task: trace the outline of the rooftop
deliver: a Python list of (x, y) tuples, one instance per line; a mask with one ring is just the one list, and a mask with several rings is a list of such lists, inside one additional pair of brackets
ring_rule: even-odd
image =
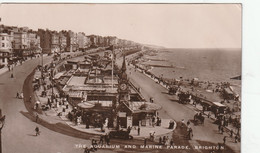
[(72, 76), (70, 80), (68, 81), (68, 85), (77, 86), (79, 86), (84, 85), (86, 78), (87, 77), (84, 77)]

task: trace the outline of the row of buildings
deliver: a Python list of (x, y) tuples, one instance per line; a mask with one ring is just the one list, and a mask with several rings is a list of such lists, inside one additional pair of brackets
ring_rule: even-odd
[(55, 31), (47, 29), (38, 29), (38, 31), (35, 31), (26, 27), (21, 27), (0, 25), (0, 65), (7, 65), (10, 61), (21, 58), (29, 56), (35, 56), (35, 54), (46, 53), (46, 54), (51, 53), (70, 52), (80, 50), (85, 52), (88, 48), (107, 47), (111, 45), (114, 45), (118, 47), (134, 46), (137, 45), (135, 42), (118, 38), (114, 36), (108, 36), (104, 37), (96, 35), (87, 35), (83, 32), (76, 33), (70, 30)]

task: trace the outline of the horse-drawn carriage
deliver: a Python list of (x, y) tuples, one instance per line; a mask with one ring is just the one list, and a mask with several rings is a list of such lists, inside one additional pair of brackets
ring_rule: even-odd
[(190, 97), (192, 96), (188, 93), (182, 92), (178, 94), (179, 102), (183, 104), (186, 104), (190, 102)]
[(200, 125), (198, 124), (204, 125), (204, 123), (205, 117), (201, 115), (203, 114), (199, 113), (194, 115), (194, 119), (193, 122), (194, 120), (194, 125)]
[(179, 88), (176, 86), (170, 86), (168, 90), (168, 93), (171, 95), (176, 94), (178, 92)]

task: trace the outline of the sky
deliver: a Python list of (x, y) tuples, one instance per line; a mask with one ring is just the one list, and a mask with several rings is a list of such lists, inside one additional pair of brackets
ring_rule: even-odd
[(140, 43), (162, 46), (169, 48), (241, 48), (241, 38), (242, 32), (241, 16), (242, 10), (240, 4), (0, 4), (0, 10), (1, 24), (15, 26), (26, 26), (35, 30), (39, 28), (54, 30), (71, 30), (75, 32), (84, 32), (88, 35), (93, 34), (104, 36), (116, 36), (119, 38), (131, 40)]

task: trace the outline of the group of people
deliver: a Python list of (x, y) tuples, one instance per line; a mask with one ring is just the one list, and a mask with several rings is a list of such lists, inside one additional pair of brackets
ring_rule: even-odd
[[(110, 143), (110, 138), (108, 134), (107, 133), (104, 135), (100, 135), (99, 145), (100, 144), (102, 145), (105, 144), (109, 145)], [(92, 144), (93, 146), (93, 141), (96, 142), (96, 146), (97, 145), (97, 141), (92, 139)]]
[[(240, 136), (236, 134), (234, 138), (234, 143), (238, 143), (238, 142), (240, 138), (238, 137)], [(224, 136), (223, 139), (223, 144), (226, 144), (226, 142), (228, 138), (228, 136)], [(233, 130), (231, 130), (230, 133), (230, 139), (233, 139)]]
[[(187, 133), (186, 134), (186, 138), (189, 140), (191, 140), (193, 136), (193, 131), (190, 125), (190, 120), (188, 120), (186, 126)], [(185, 128), (185, 122), (183, 118), (181, 121), (181, 128)]]
[(24, 97), (22, 91), (21, 93), (17, 92), (16, 97), (16, 98), (20, 99), (24, 99), (22, 98)]
[(164, 137), (159, 137), (159, 145), (163, 145), (170, 146), (168, 145), (172, 146), (174, 143), (173, 144), (173, 139), (171, 138), (170, 140), (168, 136), (162, 136)]
[(151, 124), (154, 128), (155, 124), (157, 126), (161, 126), (161, 122), (162, 122), (160, 117), (159, 116), (155, 117), (157, 116), (152, 116), (151, 120)]

